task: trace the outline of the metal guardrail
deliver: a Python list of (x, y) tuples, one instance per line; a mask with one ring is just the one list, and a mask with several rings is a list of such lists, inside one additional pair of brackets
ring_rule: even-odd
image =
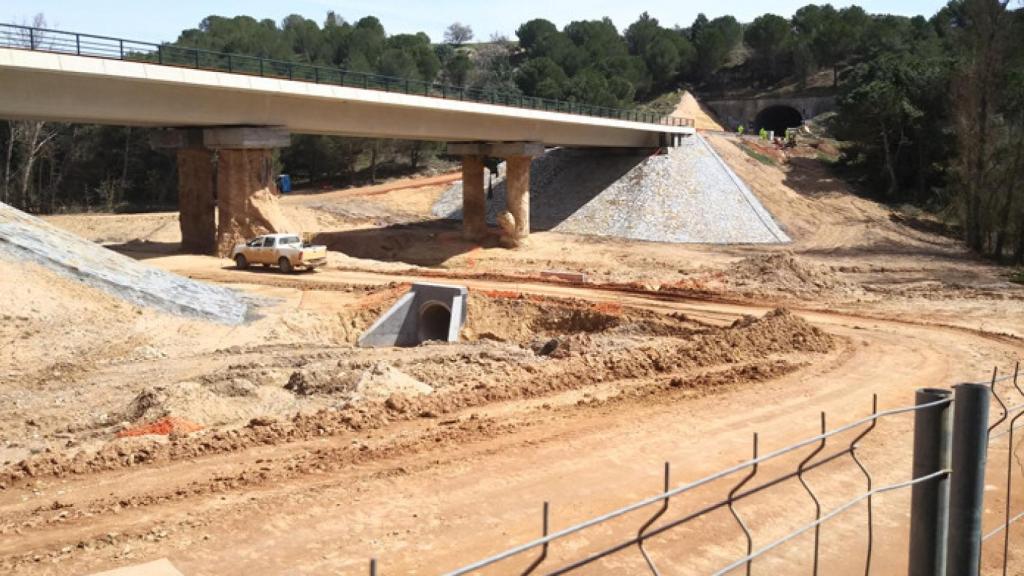
[(605, 107), (574, 102), (533, 97), (501, 92), (487, 91), (407, 78), (401, 78), (347, 70), (341, 68), (270, 59), (263, 57), (162, 44), (10, 24), (0, 24), (0, 47), (12, 48), (172, 66), (365, 89), (521, 108), (676, 127), (694, 127), (694, 120), (636, 110)]
[[(862, 502), (866, 503), (866, 550), (862, 568), (866, 576), (871, 574), (874, 544), (873, 496), (912, 487), (910, 555), (910, 575), (945, 575), (948, 564), (952, 574), (979, 575), (981, 544), (1003, 533), (1002, 573), (1006, 574), (1009, 561), (1009, 526), (1024, 518), (1024, 511), (1011, 517), (1012, 461), (1008, 463), (1004, 523), (982, 536), (981, 529), (983, 494), (979, 488), (983, 483), (988, 442), (1009, 437), (1011, 461), (1013, 457), (1013, 442), (1018, 420), (1024, 416), (1024, 404), (1007, 407), (996, 385), (1010, 380), (1023, 398), (1024, 391), (1018, 383), (1019, 363), (1012, 376), (998, 377), (994, 370), (991, 382), (962, 384), (952, 390), (926, 389), (918, 391), (915, 405), (880, 411), (874, 396), (871, 415), (827, 431), (825, 414), (821, 413), (821, 433), (767, 454), (758, 454), (758, 434), (754, 434), (752, 459), (672, 489), (668, 462), (664, 468), (664, 492), (555, 532), (550, 532), (550, 506), (544, 502), (541, 537), (445, 573), (449, 576), (473, 573), (531, 553), (536, 554), (523, 574), (535, 573), (546, 562), (551, 545), (562, 539), (639, 510), (657, 506), (632, 538), (620, 541), (568, 563), (544, 568), (544, 574), (564, 574), (635, 547), (654, 576), (661, 574), (652, 555), (643, 547), (646, 540), (717, 510), (728, 508), (746, 543), (746, 553), (712, 573), (718, 576), (744, 571), (749, 576), (755, 559), (813, 530), (813, 575), (820, 575), (819, 554), (822, 526)], [(734, 506), (738, 501), (793, 479), (797, 479), (814, 505), (815, 519), (778, 538), (754, 547), (754, 534)], [(858, 446), (873, 431), (880, 419), (913, 412), (915, 418), (913, 468), (910, 479), (876, 487), (871, 473), (857, 454)], [(848, 455), (864, 477), (865, 491), (823, 513), (820, 498), (804, 479), (804, 474)], [(671, 498), (746, 470), (724, 498), (665, 523), (654, 526), (668, 510)], [(794, 469), (748, 488), (765, 462), (804, 448), (812, 448)], [(823, 456), (830, 439), (845, 433), (855, 434), (852, 441)], [(1002, 417), (990, 426), (988, 417), (990, 398), (1002, 406)], [(1006, 431), (992, 432), (1012, 415)], [(371, 560), (370, 576), (377, 574), (377, 561)]]

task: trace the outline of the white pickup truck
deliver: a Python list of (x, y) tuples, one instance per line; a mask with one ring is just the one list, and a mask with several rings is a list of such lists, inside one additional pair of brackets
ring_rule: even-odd
[(327, 263), (327, 253), (326, 246), (304, 244), (299, 236), (295, 234), (271, 234), (257, 237), (245, 243), (236, 245), (231, 253), (238, 269), (245, 269), (251, 264), (261, 264), (266, 267), (274, 265), (278, 266), (282, 272), (290, 273), (299, 268), (304, 268), (311, 270)]

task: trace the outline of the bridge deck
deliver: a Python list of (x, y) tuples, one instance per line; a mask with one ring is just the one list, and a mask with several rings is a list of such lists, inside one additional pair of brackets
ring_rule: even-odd
[[(149, 126), (273, 125), (304, 133), (446, 141), (538, 141), (553, 146), (655, 147), (673, 136), (693, 134), (692, 122), (629, 111), (590, 108), (577, 104), (574, 113), (362, 88), (321, 82), (183, 67), (122, 58), (129, 54), (121, 44), (120, 58), (78, 55), (81, 40), (75, 39), (76, 49), (69, 55), (65, 49), (50, 49), (30, 39), (29, 49), (0, 47), (0, 117), (57, 121)], [(574, 110), (571, 103), (552, 103), (561, 109)], [(613, 118), (581, 113), (596, 110)], [(530, 99), (519, 98), (517, 104), (536, 104)]]

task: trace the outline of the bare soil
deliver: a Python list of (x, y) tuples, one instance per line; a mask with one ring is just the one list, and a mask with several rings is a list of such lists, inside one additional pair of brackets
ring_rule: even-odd
[[(499, 248), (496, 235), (480, 244), (465, 243), (454, 223), (432, 220), (428, 210), (448, 180), (285, 197), (280, 210), (291, 223), (330, 245), (330, 265), (314, 273), (284, 275), (268, 270), (235, 271), (225, 259), (177, 254), (176, 214), (55, 216), (51, 222), (170, 271), (233, 287), (264, 300), (256, 319), (239, 327), (220, 326), (135, 307), (29, 265), (0, 261), (0, 287), (5, 295), (0, 334), (0, 571), (12, 574), (79, 574), (166, 557), (186, 574), (360, 574), (377, 557), (383, 573), (437, 573), (539, 536), (541, 502), (551, 501), (553, 531), (661, 491), (663, 462), (672, 461), (672, 485), (689, 482), (750, 457), (752, 433), (759, 432), (762, 453), (818, 433), (823, 410), (829, 429), (870, 413), (874, 393), (881, 409), (911, 404), (914, 390), (977, 379), (1012, 366), (1024, 350), (1024, 288), (1006, 281), (1003, 270), (970, 256), (955, 240), (907, 225), (887, 207), (857, 197), (811, 157), (769, 167), (746, 155), (729, 136), (709, 139), (796, 241), (783, 247), (669, 245), (539, 232), (515, 252)], [(460, 343), (402, 349), (358, 349), (353, 343), (375, 317), (416, 280), (458, 282), (470, 288), (469, 318)], [(744, 552), (746, 544), (729, 512), (722, 510), (647, 543), (661, 570), (684, 574), (713, 572)], [(738, 505), (761, 545), (814, 518), (812, 506), (799, 484), (790, 482)], [(876, 486), (907, 479), (913, 419), (906, 415), (887, 419), (860, 443)], [(875, 499), (875, 573), (904, 571), (909, 494), (901, 490)], [(859, 506), (829, 524), (822, 534), (822, 574), (863, 574), (865, 509)], [(864, 490), (863, 476), (849, 458), (807, 474), (828, 509)], [(650, 510), (559, 542), (550, 550), (552, 563), (635, 534)], [(812, 540), (803, 536), (754, 565), (762, 573), (791, 573), (809, 561)], [(674, 501), (668, 519), (722, 497), (741, 479), (736, 474)], [(586, 573), (617, 574), (643, 571), (643, 558), (633, 550), (602, 560)], [(763, 468), (763, 475), (792, 469), (810, 450)], [(566, 282), (540, 273), (553, 270), (586, 273), (586, 282)], [(520, 572), (533, 558), (529, 556), (496, 566), (492, 573)], [(1005, 473), (1005, 448), (995, 447), (992, 479)], [(1024, 568), (1024, 555), (1010, 543), (1014, 570)], [(998, 495), (985, 526), (997, 523)], [(986, 562), (994, 562), (998, 552), (987, 546)]]

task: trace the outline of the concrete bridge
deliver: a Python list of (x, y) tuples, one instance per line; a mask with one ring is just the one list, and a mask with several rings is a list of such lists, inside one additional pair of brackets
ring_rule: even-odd
[(761, 127), (781, 133), (787, 128), (798, 126), (809, 119), (834, 110), (836, 106), (835, 97), (831, 95), (805, 96), (705, 100), (704, 103), (713, 110), (718, 118), (727, 129), (734, 130), (741, 125), (745, 126), (748, 132), (757, 132)]
[[(448, 153), (463, 157), (465, 236), (476, 240), (485, 234), (484, 162), (489, 156), (507, 160), (511, 221), (516, 238), (529, 234), (529, 160), (549, 147), (659, 148), (674, 145), (694, 132), (692, 121), (627, 110), (600, 109), (574, 103), (491, 95), (489, 101), (466, 99), (466, 90), (401, 79), (391, 79), (319, 67), (64, 32), (0, 25), (0, 117), (6, 118), (170, 128), (154, 139), (154, 146), (177, 149), (184, 249), (195, 251), (224, 253), (240, 236), (223, 225), (226, 220), (248, 221), (248, 196), (273, 185), (270, 160), (273, 149), (289, 145), (290, 132), (300, 133), (449, 142)], [(221, 227), (212, 221), (219, 206)]]

